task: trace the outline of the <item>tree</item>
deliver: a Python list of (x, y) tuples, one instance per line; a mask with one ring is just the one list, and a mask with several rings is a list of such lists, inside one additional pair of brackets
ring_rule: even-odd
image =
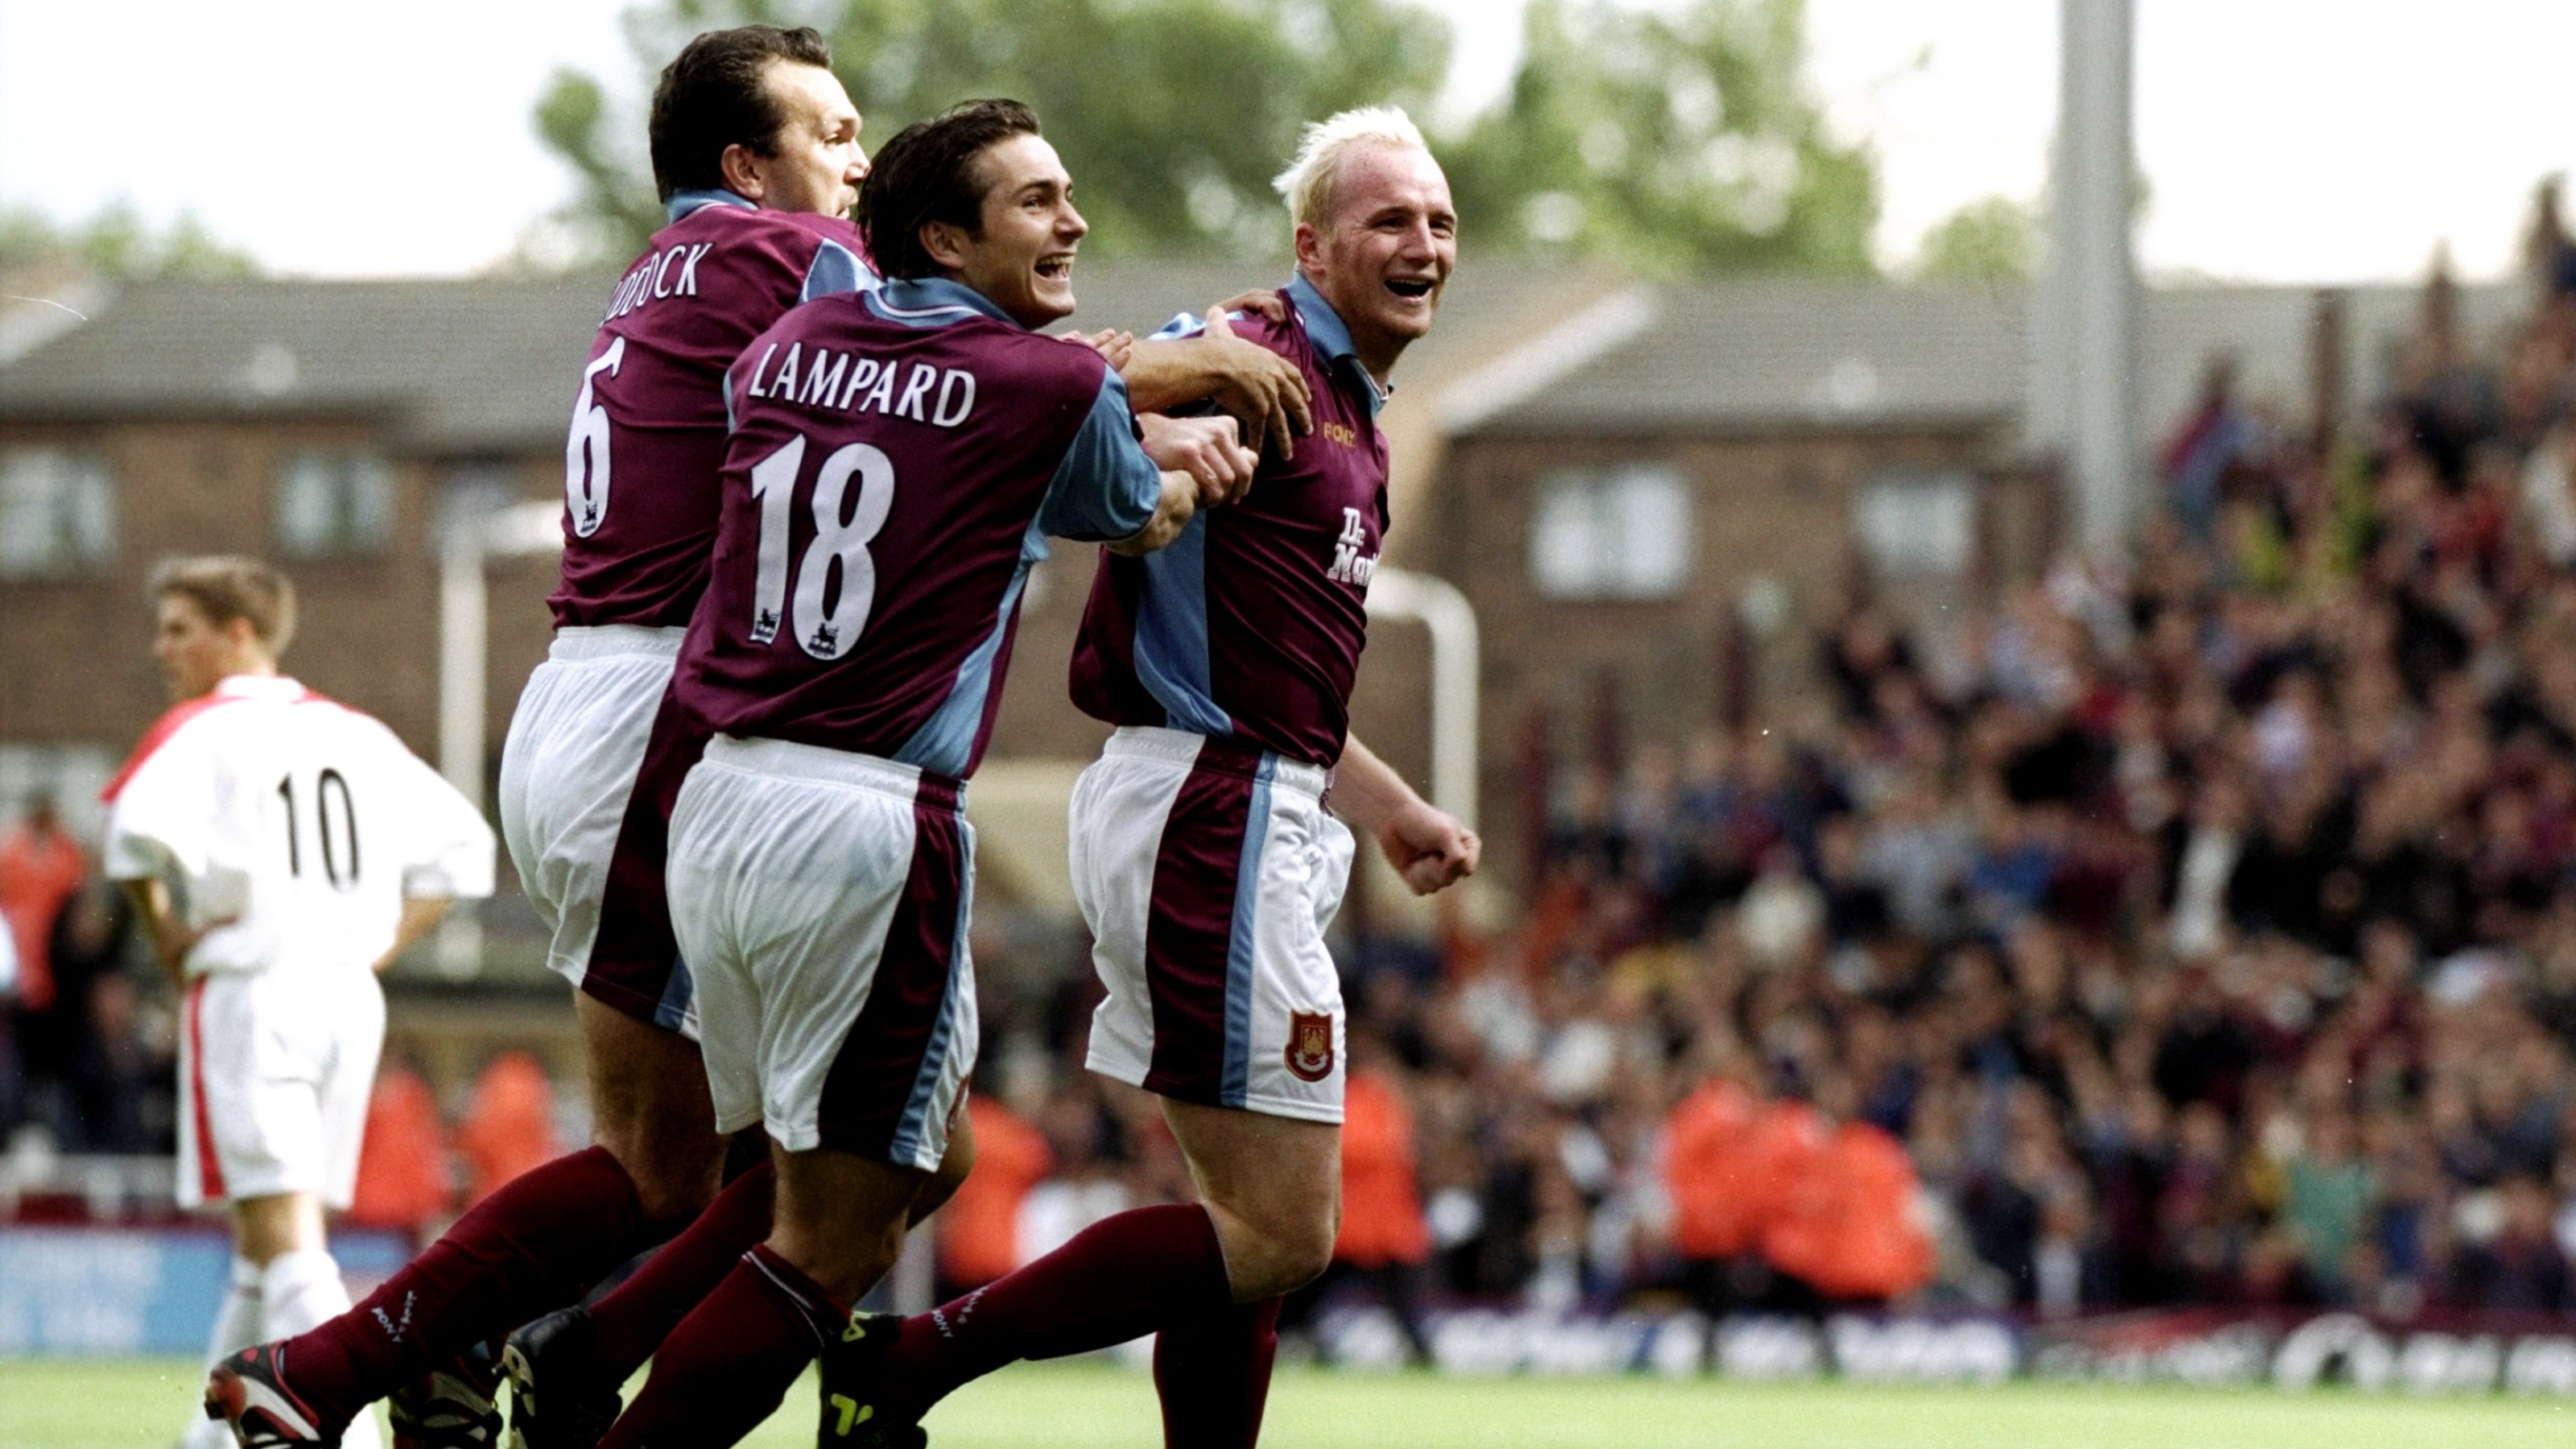
[(1676, 15), (1643, 12), (1608, 3), (1535, 0), (1526, 13), (1524, 59), (1506, 100), (1444, 154), (1468, 236), (1611, 255), (1652, 270), (1784, 270), (1865, 275), (1877, 209), (1876, 166), (1864, 146), (1836, 143), (1804, 82), (1803, 0), (1701, 0)]
[[(1391, 0), (839, 0), (800, 7), (760, 0), (663, 0), (629, 19), (640, 53), (661, 62), (696, 32), (751, 21), (815, 24), (832, 41), (836, 70), (866, 118), (862, 144), (874, 147), (905, 125), (968, 97), (1009, 94), (1034, 105), (1077, 182), (1079, 202), (1095, 229), (1084, 247), (1095, 253), (1216, 251), (1255, 255), (1284, 253), (1286, 225), (1269, 181), (1293, 150), (1302, 122), (1354, 105), (1390, 100), (1419, 107), (1433, 95), (1447, 68), (1448, 30), (1438, 18)], [(636, 146), (615, 145), (600, 86), (587, 75), (560, 73), (536, 108), (538, 132), (578, 175), (572, 217), (630, 249), (660, 221)], [(642, 130), (630, 116), (613, 123), (631, 134)]]
[(1926, 279), (1988, 282), (2028, 277), (2035, 263), (2038, 249), (2038, 218), (2032, 206), (1998, 194), (1970, 202), (1926, 232), (1918, 249), (1917, 272)]
[(44, 268), (91, 272), (118, 279), (166, 277), (233, 277), (254, 275), (258, 267), (247, 253), (216, 240), (191, 213), (183, 212), (167, 227), (156, 229), (146, 223), (128, 202), (110, 203), (87, 221), (63, 224), (29, 208), (13, 207), (0, 214), (0, 273)]
[[(1392, 101), (1422, 112), (1447, 74), (1446, 23), (1402, 0), (652, 0), (628, 19), (648, 75), (698, 31), (753, 21), (814, 24), (832, 40), (837, 70), (867, 119), (862, 144), (877, 146), (903, 125), (971, 96), (1012, 95), (1033, 103), (1076, 179), (1095, 254), (1202, 252), (1278, 256), (1287, 232), (1269, 181), (1294, 149), (1302, 123), (1354, 105)], [(1876, 211), (1876, 169), (1864, 146), (1836, 143), (1803, 83), (1803, 0), (1701, 0), (1679, 15), (1646, 13), (1606, 0), (1538, 0), (1528, 9), (1526, 56), (1505, 100), (1458, 137), (1432, 137), (1457, 192), (1469, 246), (1602, 253), (1654, 270), (1766, 269), (1865, 274)], [(594, 78), (561, 72), (536, 108), (537, 129), (579, 179), (568, 216), (604, 250), (626, 255), (659, 223), (636, 116), (613, 114)]]

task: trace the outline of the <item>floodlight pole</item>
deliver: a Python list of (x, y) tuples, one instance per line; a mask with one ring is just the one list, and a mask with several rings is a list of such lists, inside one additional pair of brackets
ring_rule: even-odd
[(1477, 829), (1480, 684), (1479, 627), (1472, 605), (1455, 586), (1435, 576), (1382, 566), (1372, 575), (1365, 603), (1370, 616), (1419, 621), (1429, 629), (1431, 647), (1431, 802), (1470, 830)]
[(2136, 174), (2132, 141), (2133, 0), (2062, 0), (2060, 111), (2052, 161), (2049, 256), (2033, 315), (2030, 428), (2035, 444), (2064, 461), (2064, 484), (2083, 548), (2098, 555), (2123, 548), (2138, 514), (2132, 380), (2137, 301), (2132, 249)]
[[(480, 810), (488, 814), (485, 785), (488, 642), (487, 562), (492, 559), (560, 551), (562, 505), (550, 502), (529, 502), (455, 517), (445, 530), (440, 553), (439, 765), (442, 776)], [(438, 932), (436, 955), (441, 975), (467, 980), (480, 970), (482, 944), (479, 920), (469, 914), (451, 915)]]

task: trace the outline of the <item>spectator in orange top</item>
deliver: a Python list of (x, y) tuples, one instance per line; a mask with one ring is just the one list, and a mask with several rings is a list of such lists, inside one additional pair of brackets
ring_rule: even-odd
[(1799, 1170), (1787, 1180), (1779, 1214), (1763, 1234), (1762, 1249), (1773, 1268), (1829, 1302), (1884, 1302), (1928, 1283), (1934, 1265), (1931, 1242), (1913, 1217), (1912, 1203), (1919, 1182), (1903, 1146), (1878, 1127), (1849, 1119), (1830, 1126), (1830, 1118), (1848, 1113), (1854, 1102), (1846, 1079), (1829, 1078), (1820, 1092), (1828, 1111), (1809, 1114), (1808, 1120), (1819, 1133), (1812, 1153), (1798, 1156)]
[(370, 1099), (353, 1202), (347, 1214), (350, 1223), (373, 1227), (399, 1228), (425, 1238), (449, 1213), (453, 1200), (445, 1128), (432, 1090), (406, 1062), (391, 1059), (381, 1069)]
[(1043, 1132), (991, 1094), (976, 1092), (968, 1096), (967, 1109), (975, 1145), (975, 1167), (937, 1214), (939, 1297), (942, 1302), (1006, 1275), (1019, 1265), (1015, 1221), (1027, 1192), (1054, 1171), (1054, 1155)]
[(1765, 1106), (1757, 1089), (1749, 1084), (1740, 1053), (1713, 1045), (1707, 1052), (1714, 1069), (1665, 1117), (1662, 1174), (1673, 1211), (1671, 1246), (1681, 1261), (1684, 1285), (1706, 1313), (1716, 1317), (1739, 1305), (1747, 1264), (1759, 1227), (1759, 1193), (1751, 1157), (1753, 1134)]
[(527, 1170), (553, 1159), (563, 1151), (554, 1137), (552, 1089), (539, 1063), (526, 1052), (508, 1051), (493, 1059), (478, 1081), (469, 1109), (456, 1134), (457, 1147), (466, 1160), (469, 1173), (467, 1207)]
[(24, 819), (0, 842), (0, 914), (12, 935), (18, 967), (15, 995), (20, 1010), (41, 1013), (52, 1005), (54, 994), (48, 946), (55, 920), (65, 902), (76, 892), (87, 872), (86, 858), (78, 843), (62, 830), (52, 797), (40, 794), (30, 799)]

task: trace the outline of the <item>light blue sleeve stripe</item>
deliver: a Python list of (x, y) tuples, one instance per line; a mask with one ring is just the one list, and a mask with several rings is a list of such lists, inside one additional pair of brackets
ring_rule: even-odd
[(1162, 341), (1179, 340), (1197, 336), (1205, 331), (1205, 322), (1195, 314), (1184, 312), (1176, 315), (1165, 324), (1147, 337), (1146, 341)]
[(1209, 736), (1231, 736), (1231, 719), (1213, 701), (1205, 585), (1206, 514), (1198, 514), (1171, 545), (1145, 557), (1134, 654), (1139, 680), (1165, 710), (1169, 727)]
[(1114, 370), (1104, 370), (1102, 384), (1091, 408), (1049, 484), (1038, 513), (1038, 525), (1045, 534), (1085, 541), (1106, 542), (1131, 537), (1151, 522), (1161, 497), (1161, 471), (1145, 454), (1137, 438), (1124, 382)]
[(1259, 897), (1263, 875), (1261, 868), (1269, 822), (1276, 756), (1265, 753), (1256, 773), (1247, 808), (1247, 819), (1237, 878), (1228, 948), (1224, 1055), (1219, 1090), (1222, 1106), (1245, 1107), (1248, 1095)]
[(870, 290), (876, 285), (876, 278), (854, 253), (836, 242), (825, 240), (820, 245), (806, 275), (799, 301), (809, 302), (822, 297)]

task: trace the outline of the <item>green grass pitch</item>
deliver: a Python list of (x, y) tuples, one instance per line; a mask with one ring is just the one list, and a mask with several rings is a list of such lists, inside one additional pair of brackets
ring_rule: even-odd
[[(2576, 1446), (2576, 1402), (2408, 1397), (2022, 1384), (1996, 1389), (1555, 1379), (1483, 1380), (1282, 1370), (1271, 1400), (1264, 1449), (1988, 1449), (2544, 1449)], [(929, 1419), (934, 1449), (1153, 1449), (1160, 1441), (1151, 1385), (1145, 1374), (1097, 1364), (1021, 1366), (962, 1392)], [(164, 1449), (175, 1440), (199, 1379), (194, 1363), (180, 1361), (44, 1362), (0, 1361), (0, 1444), (10, 1449)], [(811, 1445), (814, 1408), (810, 1380), (748, 1444), (767, 1449)]]

